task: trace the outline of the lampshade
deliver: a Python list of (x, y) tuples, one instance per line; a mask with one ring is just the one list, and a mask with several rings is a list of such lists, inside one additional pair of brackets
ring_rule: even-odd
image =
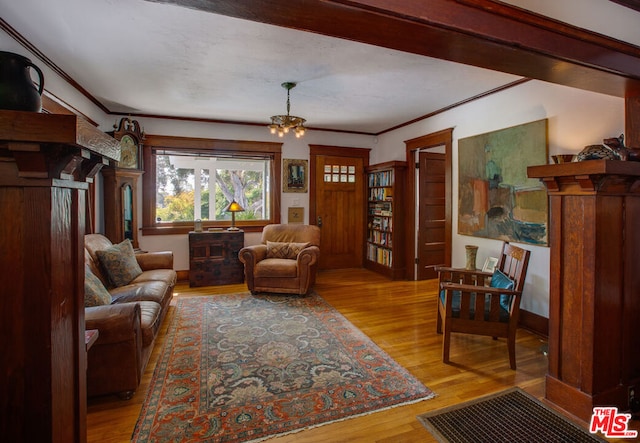
[(233, 201), (226, 207), (224, 211), (227, 212), (232, 212), (232, 213), (236, 212), (240, 212), (244, 211), (244, 207), (243, 209), (235, 200), (231, 200)]
[(232, 213), (232, 217), (231, 226), (226, 230), (233, 231), (239, 230), (235, 225), (235, 213), (244, 211), (244, 209), (234, 200), (232, 200), (230, 204), (225, 208), (225, 212), (230, 212)]

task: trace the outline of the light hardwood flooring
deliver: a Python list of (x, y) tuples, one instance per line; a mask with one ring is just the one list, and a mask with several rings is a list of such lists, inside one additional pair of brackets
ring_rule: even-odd
[[(450, 365), (441, 362), (441, 336), (435, 333), (437, 281), (433, 280), (420, 282), (392, 281), (363, 269), (320, 271), (315, 290), (392, 357), (438, 395), (433, 399), (374, 413), (268, 440), (270, 443), (363, 442), (435, 442), (431, 435), (415, 418), (419, 414), (455, 404), (517, 385), (538, 398), (544, 397), (544, 379), (548, 360), (543, 353), (547, 341), (529, 332), (519, 329), (516, 349), (517, 371), (510, 370), (505, 340), (457, 334), (452, 336)], [(88, 442), (103, 443), (129, 442), (167, 330), (175, 311), (171, 308), (161, 331), (141, 385), (131, 400), (122, 402), (116, 396), (89, 400), (88, 415)], [(190, 289), (187, 284), (181, 283), (175, 288), (175, 298), (246, 291), (245, 284)]]

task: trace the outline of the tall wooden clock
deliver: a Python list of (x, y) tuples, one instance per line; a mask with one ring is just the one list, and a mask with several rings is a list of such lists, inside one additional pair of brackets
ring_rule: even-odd
[(140, 177), (143, 173), (141, 152), (144, 135), (138, 122), (129, 118), (122, 118), (118, 124), (114, 125), (114, 130), (108, 134), (120, 141), (120, 161), (114, 166), (102, 168), (104, 199), (105, 235), (114, 243), (118, 243), (126, 239), (130, 239), (134, 248), (138, 248), (138, 208), (137, 201), (139, 181)]

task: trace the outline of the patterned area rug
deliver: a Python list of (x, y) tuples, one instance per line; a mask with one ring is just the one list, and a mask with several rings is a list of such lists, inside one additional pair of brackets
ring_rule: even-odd
[(266, 295), (253, 296), (248, 293), (180, 299), (132, 438), (133, 442), (238, 442), (257, 441), (276, 435), (288, 433), (433, 397), (433, 393), (393, 360), (366, 336), (315, 293), (305, 297)]
[(472, 443), (548, 443), (552, 442), (591, 443), (605, 442), (597, 436), (591, 434), (519, 388), (515, 387), (501, 392), (442, 409), (420, 415), (418, 419), (434, 436), (439, 442)]

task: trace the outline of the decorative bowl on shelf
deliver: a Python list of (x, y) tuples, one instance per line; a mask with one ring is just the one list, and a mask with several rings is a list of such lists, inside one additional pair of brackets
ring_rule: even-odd
[(563, 154), (561, 155), (555, 155), (551, 156), (552, 159), (555, 164), (566, 163), (572, 162), (575, 158), (575, 154)]

